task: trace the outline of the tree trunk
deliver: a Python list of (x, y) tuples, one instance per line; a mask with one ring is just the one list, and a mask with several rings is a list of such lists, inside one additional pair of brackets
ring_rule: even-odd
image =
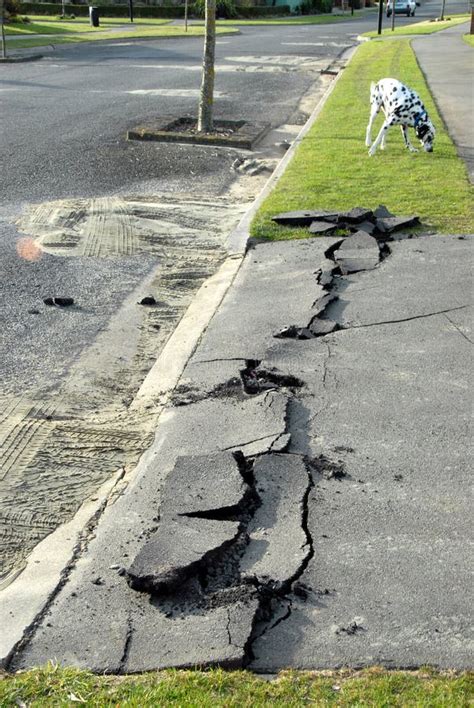
[(5, 32), (4, 28), (5, 14), (5, 4), (4, 0), (0, 0), (0, 12), (1, 34), (1, 54), (2, 58), (6, 58), (6, 49)]
[(474, 33), (474, 5), (471, 10), (471, 19), (470, 34), (473, 35)]
[(213, 103), (215, 66), (215, 28), (216, 0), (206, 0), (205, 21), (205, 38), (203, 60), (203, 66), (198, 117), (198, 132), (211, 132), (213, 128)]
[(440, 20), (444, 20), (445, 8), (445, 0), (442, 0), (442, 6), (441, 11)]

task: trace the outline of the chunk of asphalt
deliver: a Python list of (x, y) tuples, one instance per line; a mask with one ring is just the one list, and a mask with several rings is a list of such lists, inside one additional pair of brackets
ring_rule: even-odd
[(375, 238), (363, 231), (359, 231), (343, 242), (335, 253), (334, 256), (336, 262), (339, 266), (343, 275), (364, 270), (369, 270), (374, 268), (379, 263), (380, 257), (380, 252), (378, 244)]
[(324, 288), (326, 288), (332, 284), (333, 279), (333, 275), (332, 270), (323, 270), (319, 269), (316, 273), (317, 277), (317, 283)]
[(376, 228), (376, 225), (372, 222), (367, 220), (359, 223), (353, 226), (352, 229), (353, 232), (356, 232), (357, 230), (364, 231), (370, 234), (373, 234)]
[(382, 218), (393, 217), (394, 215), (388, 209), (385, 205), (379, 205), (373, 212), (375, 217), (378, 218)]
[(287, 338), (294, 339), (305, 340), (313, 338), (313, 334), (308, 327), (302, 327), (295, 325), (291, 325), (278, 332), (273, 336), (276, 338)]
[(156, 304), (156, 299), (152, 296), (145, 296), (140, 300), (138, 304), (145, 306), (152, 306)]
[(71, 297), (48, 297), (43, 299), (44, 304), (48, 306), (68, 307), (74, 305), (74, 299)]
[(312, 333), (314, 337), (324, 336), (330, 333), (339, 329), (340, 325), (332, 320), (328, 319), (322, 319), (316, 316), (309, 325), (309, 329)]
[(267, 368), (260, 366), (260, 361), (256, 360), (246, 360), (247, 367), (240, 371), (241, 380), (246, 393), (250, 395), (256, 395), (262, 391), (281, 387), (298, 388), (305, 384), (302, 380), (288, 373), (284, 373), (280, 371), (275, 367)]
[(213, 558), (223, 551), (237, 539), (240, 525), (236, 522), (183, 517), (176, 519), (168, 519), (163, 522), (151, 540), (146, 543), (139, 552), (127, 572), (127, 579), (130, 586), (136, 590), (149, 592), (153, 594), (168, 594), (198, 572), (200, 568), (212, 563)]
[(197, 516), (207, 515), (208, 518), (224, 518), (229, 515), (237, 513), (246, 495), (250, 489), (243, 479), (236, 460), (232, 453), (226, 451), (214, 454), (179, 457), (173, 469), (166, 479), (160, 510), (160, 514), (163, 521), (180, 515)]
[(383, 233), (387, 232), (390, 233), (394, 231), (418, 225), (420, 222), (419, 216), (404, 216), (398, 217), (394, 216), (383, 218), (377, 218), (376, 224), (378, 229)]
[(333, 223), (329, 223), (324, 221), (318, 220), (314, 220), (316, 221), (312, 221), (309, 227), (309, 232), (312, 234), (327, 234), (333, 231), (337, 228), (337, 225)]
[(249, 582), (256, 582), (277, 591), (287, 588), (303, 568), (311, 550), (303, 525), (305, 500), (310, 482), (309, 476), (302, 458), (287, 454), (268, 454), (257, 459), (254, 466), (254, 474), (256, 490), (261, 499), (261, 504), (257, 509), (247, 529), (250, 541), (241, 560), (240, 570), (242, 578)]
[(340, 212), (338, 216), (338, 223), (356, 224), (364, 221), (373, 219), (373, 214), (372, 210), (366, 208), (360, 207), (356, 207), (346, 212)]
[(317, 299), (313, 307), (313, 310), (317, 316), (318, 315), (324, 312), (329, 305), (330, 304), (338, 299), (338, 296), (332, 293), (329, 293), (318, 299)]
[(148, 604), (143, 614), (136, 613), (133, 624), (133, 636), (123, 668), (124, 673), (132, 673), (150, 670), (158, 670), (170, 667), (185, 669), (216, 666), (228, 669), (236, 669), (244, 667), (248, 661), (247, 643), (251, 635), (255, 617), (260, 601), (256, 592), (252, 593), (247, 592), (244, 598), (230, 604), (208, 608), (204, 613), (202, 608), (192, 609), (186, 614), (169, 617)]
[(306, 211), (294, 211), (278, 214), (272, 217), (272, 220), (281, 225), (288, 226), (310, 226), (313, 221), (331, 221), (334, 223), (338, 217), (338, 212), (333, 212), (322, 210), (317, 211), (313, 210), (308, 210)]

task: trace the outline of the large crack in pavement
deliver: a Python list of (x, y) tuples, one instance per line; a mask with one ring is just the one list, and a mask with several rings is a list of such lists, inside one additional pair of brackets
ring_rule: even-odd
[[(259, 260), (259, 250), (249, 252), (235, 296), (232, 292), (211, 324), (187, 369), (164, 417), (144, 476), (109, 510), (64, 587), (21, 648), (11, 658), (9, 668), (20, 669), (40, 662), (52, 646), (57, 656), (98, 671), (123, 673), (174, 666), (270, 667), (268, 648), (290, 620), (301, 626), (302, 617), (319, 612), (338, 599), (334, 584), (320, 585), (314, 561), (325, 562), (320, 557), (332, 531), (316, 538), (315, 525), (327, 522), (310, 515), (315, 498), (321, 505), (324, 495), (342, 501), (364, 483), (345, 464), (354, 451), (346, 429), (331, 432), (337, 443), (329, 443), (325, 412), (329, 396), (338, 391), (340, 343), (361, 334), (363, 322), (344, 321), (345, 302), (338, 298), (349, 283), (360, 283), (361, 279), (339, 271), (335, 242), (325, 238), (318, 243), (273, 245), (270, 257)], [(340, 329), (299, 342), (274, 337), (290, 310), (272, 319), (256, 310), (250, 325), (245, 318), (249, 302), (255, 297), (256, 275), (269, 272), (273, 281), (280, 276), (280, 262), (291, 253), (297, 287), (282, 294), (282, 303), (291, 298), (297, 323), (330, 317)], [(341, 619), (331, 637), (351, 643), (366, 635), (365, 623), (357, 614)], [(452, 300), (442, 307), (438, 301), (430, 303), (432, 311), (397, 318), (395, 306), (386, 320), (405, 321), (421, 317), (424, 322), (436, 311), (465, 311)], [(102, 632), (97, 646), (90, 640), (98, 622)], [(72, 639), (70, 626), (80, 618), (81, 629)], [(380, 270), (391, 264), (386, 248)], [(249, 336), (242, 342), (241, 328), (249, 326)], [(272, 315), (279, 302), (268, 304)], [(105, 622), (113, 606), (113, 622)], [(314, 269), (315, 253), (321, 267)], [(123, 531), (117, 539), (117, 523)], [(461, 339), (453, 326), (452, 336)]]

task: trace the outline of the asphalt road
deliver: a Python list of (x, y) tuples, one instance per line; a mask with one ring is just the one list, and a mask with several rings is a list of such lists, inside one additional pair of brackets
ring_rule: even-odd
[[(158, 114), (193, 114), (197, 110), (202, 44), (200, 39), (90, 44), (85, 46), (59, 47), (40, 62), (3, 66), (0, 86), (2, 105), (0, 148), (2, 153), (0, 227), (2, 326), (8, 333), (2, 354), (4, 391), (16, 393), (58, 383), (74, 359), (118, 309), (122, 301), (158, 263), (148, 254), (106, 262), (102, 259), (68, 259), (46, 255), (37, 261), (24, 262), (14, 248), (20, 235), (12, 221), (31, 203), (71, 197), (98, 197), (116, 193), (136, 195), (183, 192), (212, 195), (224, 194), (235, 177), (230, 169), (236, 151), (194, 146), (129, 143), (124, 138), (127, 129)], [(346, 24), (328, 28), (246, 28), (241, 35), (218, 39), (218, 63), (234, 66), (254, 66), (259, 55), (267, 58), (262, 71), (219, 71), (217, 75), (215, 116), (271, 121), (273, 127), (290, 121), (300, 98), (318, 77), (313, 70), (284, 71), (288, 63), (302, 57), (331, 59), (352, 43), (361, 25)], [(88, 315), (79, 311), (74, 318), (46, 314), (40, 298), (56, 294), (70, 295), (87, 308)], [(318, 47), (300, 43), (318, 38)], [(40, 308), (41, 316), (27, 313), (31, 308)], [(267, 71), (269, 66), (283, 69), (278, 73)]]

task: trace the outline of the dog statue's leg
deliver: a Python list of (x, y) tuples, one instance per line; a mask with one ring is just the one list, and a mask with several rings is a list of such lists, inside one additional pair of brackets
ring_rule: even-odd
[(379, 145), (383, 140), (389, 127), (390, 127), (391, 123), (390, 121), (385, 120), (374, 142), (370, 148), (369, 152), (369, 156), (373, 156), (376, 150)]
[(370, 147), (372, 143), (371, 136), (372, 127), (375, 119), (380, 109), (380, 106), (376, 100), (377, 99), (372, 99), (371, 109), (370, 113), (369, 122), (366, 131), (366, 138), (365, 143), (367, 147)]
[(414, 147), (411, 143), (408, 136), (407, 126), (405, 125), (401, 125), (401, 130), (404, 140), (406, 148), (411, 152), (418, 152), (417, 148)]
[(374, 105), (371, 110), (369, 121), (366, 131), (366, 135), (365, 146), (370, 147), (372, 143), (371, 136), (372, 127), (375, 119), (378, 112), (378, 108)]

